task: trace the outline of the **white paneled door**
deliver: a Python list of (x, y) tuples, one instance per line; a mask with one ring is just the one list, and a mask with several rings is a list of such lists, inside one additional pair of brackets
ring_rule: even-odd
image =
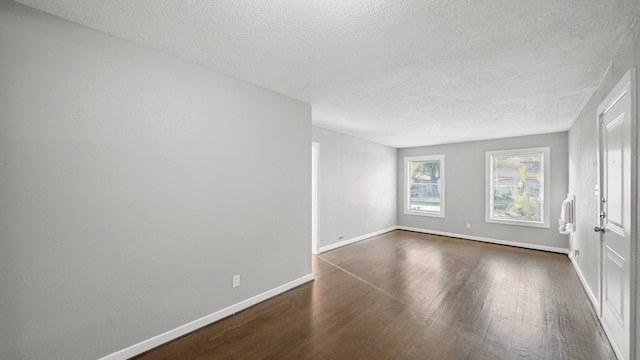
[(598, 226), (593, 229), (601, 233), (601, 255), (601, 321), (619, 358), (625, 360), (630, 359), (631, 343), (631, 259), (632, 221), (631, 217), (632, 143), (632, 108), (631, 77), (634, 73), (630, 71), (614, 89), (598, 109), (598, 121), (599, 141), (598, 149), (600, 180)]

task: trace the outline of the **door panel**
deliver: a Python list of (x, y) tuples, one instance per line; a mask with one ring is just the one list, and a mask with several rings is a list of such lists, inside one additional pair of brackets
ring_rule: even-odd
[[(623, 129), (625, 114), (623, 113), (610, 123), (606, 125), (605, 132), (603, 138), (603, 143), (607, 145), (604, 154), (606, 158), (606, 165), (605, 169), (606, 173), (605, 182), (606, 216), (607, 225), (614, 225), (622, 229), (623, 203), (622, 205), (623, 193), (623, 166), (622, 168), (623, 156), (622, 149), (624, 141), (623, 136), (624, 134)], [(604, 119), (614, 114), (607, 113)], [(619, 110), (617, 107), (610, 111)]]
[(609, 247), (606, 250), (605, 271), (604, 271), (606, 278), (604, 282), (605, 286), (605, 302), (612, 314), (616, 315), (618, 320), (622, 325), (624, 322), (624, 286), (622, 282), (623, 278), (624, 265), (625, 260)]

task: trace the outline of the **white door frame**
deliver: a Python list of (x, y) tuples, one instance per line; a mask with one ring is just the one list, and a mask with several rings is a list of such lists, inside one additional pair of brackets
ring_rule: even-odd
[(319, 254), (318, 242), (318, 226), (319, 222), (318, 201), (318, 188), (319, 190), (318, 182), (319, 178), (318, 173), (319, 156), (320, 144), (312, 141), (312, 254)]
[[(637, 195), (638, 182), (637, 171), (638, 167), (637, 138), (638, 133), (636, 105), (636, 81), (635, 68), (631, 68), (622, 78), (597, 109), (597, 149), (598, 197), (597, 202), (598, 206), (596, 223), (598, 228), (603, 226), (600, 216), (602, 209), (603, 180), (602, 175), (602, 138), (601, 133), (602, 129), (601, 118), (624, 96), (629, 96), (631, 107), (629, 116), (631, 123), (630, 150), (630, 182), (631, 186), (630, 193), (631, 200), (630, 214), (631, 220), (629, 226), (630, 256), (629, 260), (630, 268), (630, 306), (629, 321), (630, 325), (629, 344), (629, 359), (636, 359), (636, 312), (637, 298), (636, 293), (637, 289), (638, 269), (637, 262), (639, 258), (636, 240), (638, 236), (638, 206)], [(608, 336), (608, 332), (602, 318), (604, 302), (603, 280), (604, 248), (603, 238), (601, 235), (598, 250), (598, 283), (597, 296), (599, 303), (596, 309), (597, 314)], [(614, 347), (617, 357), (621, 356)]]

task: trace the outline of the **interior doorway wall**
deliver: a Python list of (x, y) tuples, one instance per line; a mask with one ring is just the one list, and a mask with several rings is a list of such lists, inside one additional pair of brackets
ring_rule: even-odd
[(318, 254), (318, 196), (318, 170), (319, 148), (320, 144), (314, 142), (311, 149), (312, 151), (312, 200), (312, 254)]

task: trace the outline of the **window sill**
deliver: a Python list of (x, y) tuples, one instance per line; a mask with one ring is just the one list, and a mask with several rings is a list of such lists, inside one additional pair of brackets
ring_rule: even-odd
[(405, 209), (404, 214), (407, 215), (421, 216), (430, 217), (445, 218), (444, 213), (443, 211), (437, 212), (424, 211), (410, 210)]
[(491, 223), (507, 225), (520, 226), (530, 227), (545, 228), (549, 229), (550, 227), (549, 222), (542, 222), (526, 221), (518, 220), (498, 219), (494, 219), (488, 218), (484, 220), (487, 223)]

